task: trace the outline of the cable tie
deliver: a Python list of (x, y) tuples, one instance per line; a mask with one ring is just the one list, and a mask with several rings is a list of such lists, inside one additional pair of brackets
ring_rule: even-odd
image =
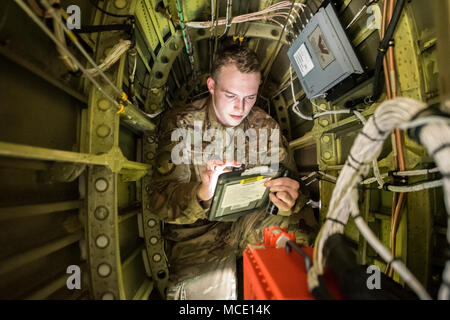
[(383, 136), (386, 134), (386, 131), (381, 130), (376, 121), (375, 113), (372, 117), (374, 125), (376, 128), (379, 134)]
[(437, 155), (436, 154), (444, 150), (449, 147), (450, 147), (450, 143), (445, 143), (447, 144), (444, 144), (435, 149), (431, 154), (431, 155), (433, 158)]
[(358, 169), (351, 164), (350, 165), (349, 161), (346, 161), (345, 165), (349, 166), (351, 168), (356, 171), (358, 171)]
[(324, 220), (328, 220), (342, 225), (344, 226), (346, 225), (342, 222), (336, 219), (332, 218), (327, 218)]
[(372, 137), (371, 137), (362, 131), (359, 133), (368, 139), (374, 142), (383, 142), (386, 140), (384, 139), (376, 139)]
[(382, 189), (386, 191), (391, 191), (387, 188), (390, 188), (388, 187), (394, 184), (387, 182), (383, 184)]
[(351, 153), (349, 153), (349, 157), (356, 163), (359, 165), (363, 165), (363, 163), (355, 159)]

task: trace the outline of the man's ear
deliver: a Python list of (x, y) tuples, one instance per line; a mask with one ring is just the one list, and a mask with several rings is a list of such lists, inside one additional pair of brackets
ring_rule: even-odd
[(207, 85), (208, 89), (211, 94), (214, 94), (215, 85), (215, 81), (212, 77), (208, 77), (207, 81)]

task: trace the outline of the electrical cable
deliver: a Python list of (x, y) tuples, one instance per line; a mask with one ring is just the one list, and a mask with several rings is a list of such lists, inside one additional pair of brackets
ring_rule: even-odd
[(262, 10), (256, 12), (240, 15), (230, 19), (231, 11), (229, 15), (228, 4), (232, 4), (231, 0), (227, 0), (227, 18), (217, 18), (213, 21), (193, 21), (185, 22), (186, 27), (199, 28), (211, 28), (214, 26), (211, 24), (215, 23), (215, 26), (220, 25), (226, 25), (237, 24), (252, 21), (262, 20), (266, 20), (274, 22), (280, 24), (273, 18), (278, 17), (288, 18), (290, 13), (287, 10), (290, 8), (291, 4), (289, 1), (283, 1), (270, 6)]
[[(64, 64), (69, 71), (75, 73), (79, 70), (78, 66), (74, 63), (61, 47), (57, 46), (56, 46), (59, 56), (60, 59)], [(60, 24), (57, 23), (56, 18), (53, 18), (53, 24), (54, 34), (55, 36), (64, 46), (67, 50), (66, 38), (65, 40), (64, 30), (61, 28)], [(58, 15), (58, 20), (62, 19), (60, 13), (61, 9), (56, 12), (57, 17)]]
[(41, 0), (41, 2), (46, 9), (63, 29), (83, 55), (99, 74), (106, 82), (116, 93), (120, 98), (122, 95), (122, 91), (118, 89), (106, 75), (102, 71), (92, 58), (84, 49), (80, 44), (74, 34), (69, 30), (65, 24), (58, 20), (54, 9), (49, 4), (47, 0)]
[(113, 47), (108, 54), (101, 64), (96, 68), (87, 69), (86, 71), (92, 75), (94, 77), (100, 75), (100, 72), (103, 72), (107, 70), (119, 60), (122, 55), (130, 49), (131, 45), (131, 41), (129, 40), (120, 39), (120, 41), (115, 45)]
[(414, 185), (402, 186), (387, 185), (386, 187), (389, 191), (401, 193), (411, 192), (415, 192), (427, 189), (439, 187), (443, 186), (443, 180), (441, 179), (439, 180), (431, 181)]
[(430, 174), (439, 172), (439, 170), (436, 166), (435, 168), (429, 169), (414, 170), (406, 171), (402, 171), (392, 172), (392, 175), (397, 176), (401, 176), (405, 177), (410, 176), (414, 176)]
[[(345, 164), (341, 171), (334, 189), (327, 214), (327, 219), (320, 231), (314, 247), (315, 275), (322, 275), (324, 263), (322, 253), (324, 242), (332, 234), (344, 232), (344, 226), (347, 222), (350, 214), (354, 217), (356, 225), (368, 242), (386, 262), (390, 262), (393, 268), (415, 293), (422, 299), (430, 299), (424, 288), (407, 269), (401, 261), (393, 259), (391, 254), (373, 234), (359, 215), (357, 186), (369, 172), (369, 163), (379, 155), (385, 140), (389, 135), (390, 131), (397, 127), (402, 123), (410, 120), (416, 113), (425, 108), (425, 104), (409, 98), (399, 98), (383, 102), (376, 110), (374, 114), (368, 121), (356, 138)], [(311, 292), (317, 280), (308, 279), (308, 284)]]
[[(427, 150), (428, 154), (432, 156), (443, 177), (444, 201), (447, 212), (447, 245), (450, 249), (450, 160), (450, 125), (442, 123), (436, 124), (426, 124), (419, 132), (419, 142), (424, 145)], [(450, 257), (447, 257), (442, 276), (442, 282), (438, 294), (438, 299), (445, 300), (450, 300)]]
[(60, 47), (77, 65), (80, 69), (89, 79), (100, 92), (111, 102), (119, 108), (117, 101), (110, 96), (101, 86), (86, 70), (83, 66), (64, 46), (43, 23), (25, 4), (22, 0), (14, 0), (25, 12), (50, 38), (54, 41), (56, 45)]
[(176, 5), (180, 21), (180, 24), (182, 32), (183, 38), (185, 45), (186, 52), (189, 56), (190, 54), (190, 46), (188, 43), (184, 21), (183, 14), (179, 0), (176, 0)]
[(359, 104), (364, 103), (370, 105), (374, 103), (378, 100), (382, 93), (381, 74), (383, 67), (383, 62), (388, 46), (390, 46), (393, 35), (401, 15), (401, 13), (405, 3), (405, 0), (398, 0), (395, 7), (391, 21), (383, 38), (378, 49), (375, 67), (375, 72), (373, 80), (373, 90), (371, 96), (364, 97), (349, 101), (347, 101), (345, 105), (347, 108), (351, 108)]
[[(113, 90), (120, 93), (120, 95), (117, 95), (117, 100), (112, 97), (87, 71), (82, 64), (78, 60), (53, 34), (50, 30), (38, 17), (24, 2), (24, 0), (14, 0), (19, 7), (33, 20), (56, 45), (62, 48), (65, 52), (74, 62), (90, 81), (105, 97), (109, 101), (120, 110), (125, 106), (121, 103), (126, 103), (132, 105), (130, 106), (146, 117), (154, 118), (154, 115), (148, 114), (135, 107), (117, 88), (106, 76), (100, 69), (100, 74), (107, 79), (109, 83)], [(48, 1), (42, 0), (42, 3), (46, 8), (50, 14), (55, 15), (55, 14), (51, 7), (48, 7)], [(68, 33), (72, 41), (77, 41), (73, 33)], [(94, 61), (93, 65), (98, 69), (98, 67)], [(81, 49), (84, 53), (87, 54), (82, 47)], [(68, 29), (63, 29), (67, 32)], [(87, 59), (92, 61), (92, 58)], [(118, 101), (121, 101), (120, 105)]]
[(232, 0), (227, 0), (226, 15), (226, 23), (225, 29), (223, 33), (219, 38), (219, 39), (223, 37), (227, 32), (229, 28), (232, 24), (232, 21), (229, 25), (229, 16), (231, 16), (232, 12)]

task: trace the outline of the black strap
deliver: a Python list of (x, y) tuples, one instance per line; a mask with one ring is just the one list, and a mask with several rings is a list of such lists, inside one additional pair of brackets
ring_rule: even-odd
[(444, 144), (439, 147), (432, 152), (431, 156), (434, 158), (436, 154), (444, 150), (449, 147), (450, 147), (450, 143), (445, 143), (447, 144)]
[(342, 225), (344, 226), (346, 225), (342, 222), (336, 219), (331, 218), (327, 218), (324, 220), (328, 220)]

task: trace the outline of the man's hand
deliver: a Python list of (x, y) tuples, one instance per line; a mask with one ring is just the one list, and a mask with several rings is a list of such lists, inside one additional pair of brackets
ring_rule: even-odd
[(295, 204), (298, 197), (298, 190), (300, 186), (298, 182), (290, 178), (286, 177), (281, 177), (265, 182), (265, 187), (270, 187), (270, 199), (279, 210), (283, 211), (287, 211), (291, 209)]
[(231, 166), (236, 167), (240, 167), (242, 163), (235, 161), (212, 160), (207, 162), (207, 167), (205, 171), (201, 174), (201, 178), (202, 182), (197, 192), (197, 195), (200, 200), (205, 201), (209, 200), (213, 197), (217, 183), (219, 175), (225, 172), (230, 172), (232, 169), (226, 168)]

